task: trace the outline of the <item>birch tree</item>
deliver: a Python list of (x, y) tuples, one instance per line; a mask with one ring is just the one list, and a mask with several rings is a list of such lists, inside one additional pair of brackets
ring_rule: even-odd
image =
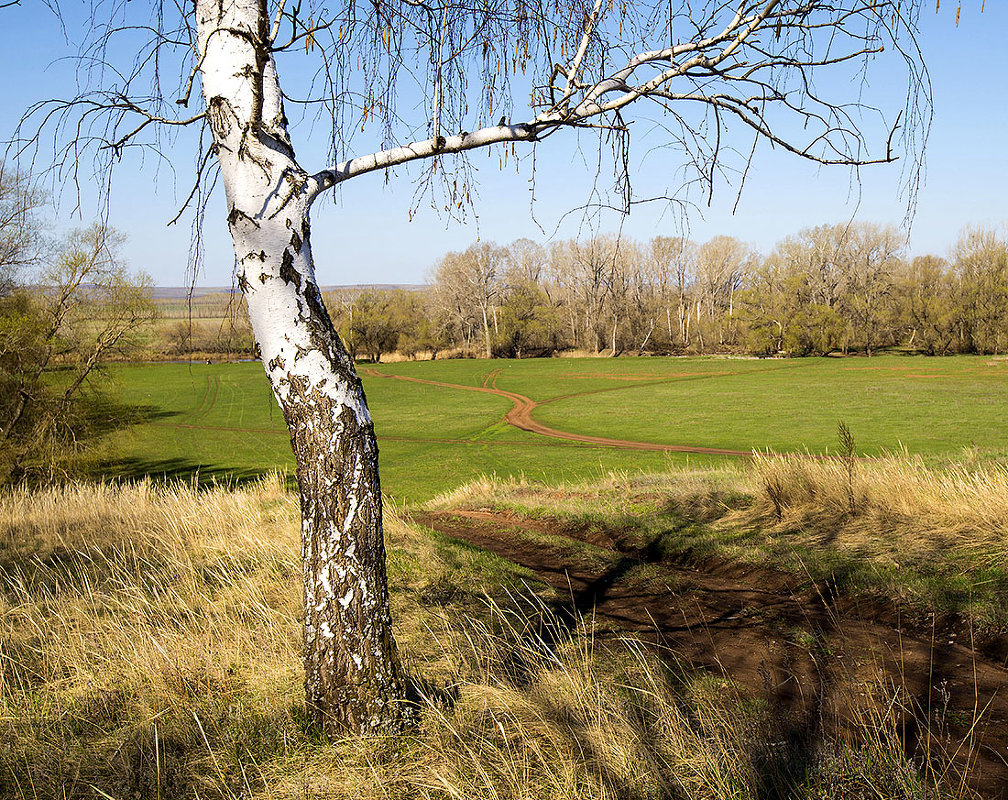
[[(234, 244), (237, 283), (244, 293), (263, 366), (286, 419), (295, 455), (303, 520), (305, 683), (309, 713), (328, 731), (388, 729), (403, 721), (404, 683), (392, 634), (386, 583), (377, 443), (362, 385), (322, 303), (315, 272), (309, 219), (317, 200), (335, 187), (378, 171), (394, 182), (407, 179), (393, 168), (424, 159), (431, 164), (415, 175), (449, 213), (461, 213), (470, 198), (473, 175), (463, 154), (503, 144), (502, 161), (565, 130), (577, 129), (582, 149), (594, 142), (613, 170), (612, 204), (627, 212), (637, 200), (630, 188), (632, 120), (642, 117), (687, 170), (670, 169), (669, 198), (686, 182), (711, 192), (722, 175), (746, 175), (748, 160), (768, 146), (823, 165), (861, 166), (894, 161), (902, 150), (917, 153), (929, 111), (922, 64), (915, 40), (915, 0), (575, 0), (496, 0), (475, 4), (449, 0), (338, 0), (325, 6), (288, 0), (111, 3), (111, 18), (94, 22), (80, 51), (79, 92), (29, 109), (13, 144), (22, 157), (56, 161), (56, 181), (72, 182), (91, 156), (104, 185), (112, 169), (139, 146), (168, 153), (163, 131), (195, 126), (201, 133), (192, 198), (198, 206), (217, 177), (225, 198), (209, 212), (227, 224)], [(860, 93), (881, 62), (895, 63), (907, 78), (908, 94), (883, 113), (861, 103)], [(326, 126), (329, 163), (308, 164), (304, 136)], [(304, 125), (292, 124), (288, 111), (305, 107)], [(820, 87), (814, 80), (823, 70), (836, 75)]]

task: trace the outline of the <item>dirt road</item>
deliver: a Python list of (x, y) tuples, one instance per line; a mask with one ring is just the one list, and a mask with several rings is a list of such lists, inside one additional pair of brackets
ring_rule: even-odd
[[(878, 703), (904, 689), (918, 708), (898, 721), (909, 754), (919, 764), (944, 751), (959, 769), (969, 768), (970, 784), (989, 798), (1008, 798), (1008, 680), (1003, 641), (989, 642), (987, 648), (971, 647), (970, 630), (952, 629), (943, 621), (908, 620), (890, 602), (838, 596), (829, 585), (813, 585), (792, 574), (728, 562), (660, 561), (661, 537), (641, 548), (618, 530), (588, 533), (557, 523), (483, 511), (414, 513), (416, 522), (496, 553), (532, 570), (583, 614), (593, 614), (605, 632), (633, 631), (665, 647), (685, 663), (723, 673), (786, 711), (792, 722), (789, 734), (814, 740), (821, 728), (851, 723), (865, 706), (866, 692), (874, 691)], [(604, 567), (585, 567), (583, 541), (610, 552)], [(647, 565), (646, 580), (640, 580), (640, 566)], [(550, 534), (548, 543), (535, 534)]]

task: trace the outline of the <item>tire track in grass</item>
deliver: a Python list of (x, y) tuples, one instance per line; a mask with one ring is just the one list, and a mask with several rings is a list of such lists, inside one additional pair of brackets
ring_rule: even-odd
[[(533, 417), (534, 410), (542, 405), (579, 396), (667, 383), (680, 378), (662, 379), (563, 395), (537, 401), (518, 393), (498, 388), (496, 383), (503, 370), (495, 369), (486, 374), (480, 387), (384, 373), (372, 367), (362, 368), (362, 373), (372, 377), (400, 380), (445, 388), (479, 392), (511, 399), (512, 407), (504, 416), (503, 421), (515, 428), (547, 438), (563, 441), (571, 445), (585, 447), (608, 447), (641, 451), (672, 452), (740, 457), (750, 456), (752, 451), (691, 445), (654, 443), (580, 434), (561, 430), (542, 424)], [(220, 388), (220, 375), (207, 376), (207, 385), (200, 404), (186, 422), (161, 422), (160, 425), (185, 429), (258, 434), (288, 434), (287, 430), (220, 425), (195, 424), (207, 417), (216, 406)], [(442, 437), (412, 437), (391, 435), (381, 437), (386, 441), (409, 442), (436, 444), (486, 444), (522, 446), (553, 446), (547, 442), (528, 441), (524, 442), (492, 441)], [(703, 377), (719, 377), (727, 373), (705, 373)]]
[(219, 389), (220, 381), (219, 376), (214, 376), (208, 375), (206, 381), (206, 386), (200, 403), (196, 410), (187, 418), (192, 421), (201, 419), (212, 409), (216, 402)]
[[(220, 387), (220, 375), (212, 375), (207, 378), (208, 384), (207, 393), (205, 397), (209, 396), (209, 402), (194, 419), (203, 419), (213, 410), (217, 403)], [(212, 388), (211, 385), (211, 378), (212, 376)]]
[[(565, 446), (549, 441), (516, 441), (502, 440), (496, 441), (435, 437), (416, 437), (393, 435), (380, 435), (381, 441), (424, 444), (442, 444), (483, 446), (487, 445), (511, 447), (552, 447)], [(176, 422), (157, 421), (150, 424), (188, 430), (196, 430), (263, 435), (280, 435), (288, 438), (289, 432), (284, 428), (258, 428)], [(566, 446), (595, 447), (595, 445), (571, 442)]]
[[(504, 421), (516, 428), (545, 437), (591, 445), (643, 451), (673, 452), (744, 457), (751, 455), (751, 451), (688, 445), (663, 444), (610, 438), (573, 433), (549, 427), (534, 419), (533, 412), (541, 403), (521, 394), (497, 388), (496, 380), (501, 370), (489, 373), (482, 386), (463, 385), (406, 376), (387, 374), (370, 367), (362, 370), (367, 376), (393, 379), (447, 388), (486, 393), (506, 398), (512, 401), (513, 406), (504, 416)], [(641, 384), (622, 387), (614, 387), (606, 391), (629, 388), (638, 388)], [(654, 381), (661, 384), (668, 381)]]

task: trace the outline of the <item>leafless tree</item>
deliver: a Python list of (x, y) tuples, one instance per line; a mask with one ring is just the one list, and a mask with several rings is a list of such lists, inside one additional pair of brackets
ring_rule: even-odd
[(899, 266), (901, 254), (905, 246), (905, 240), (894, 227), (868, 223), (859, 222), (846, 225), (846, 256), (849, 279), (845, 303), (857, 332), (856, 338), (864, 343), (866, 355), (871, 356), (879, 338), (879, 331), (885, 311), (884, 305), (891, 292), (895, 274)]
[[(83, 395), (104, 359), (133, 345), (137, 334), (156, 314), (149, 296), (149, 277), (129, 275), (117, 254), (123, 236), (97, 223), (88, 228), (71, 231), (53, 251), (42, 256), (44, 263), (32, 276), (32, 282), (0, 299), (0, 483), (25, 477), (28, 463), (35, 463), (30, 472), (57, 474), (77, 446)], [(57, 377), (49, 373), (56, 366), (62, 369)]]
[(27, 176), (9, 168), (0, 161), (0, 298), (12, 290), (18, 272), (37, 261), (43, 237), (38, 215), (44, 203), (44, 195), (32, 186)]
[[(680, 237), (657, 236), (650, 241), (650, 259), (661, 304), (665, 312), (669, 345), (675, 343), (683, 347), (689, 347), (689, 304), (686, 298), (694, 282), (695, 244), (687, 239)], [(673, 333), (672, 309), (673, 296), (675, 301), (677, 328)]]
[[(744, 277), (750, 272), (755, 263), (756, 255), (752, 248), (735, 238), (727, 236), (715, 236), (697, 248), (696, 258), (695, 309), (699, 335), (703, 346), (702, 332), (699, 328), (702, 319), (709, 324), (724, 314), (729, 324), (733, 316), (736, 292), (741, 288)], [(718, 327), (719, 345), (724, 343), (725, 331)]]
[[(388, 729), (403, 719), (403, 685), (388, 611), (377, 446), (361, 383), (320, 299), (311, 247), (309, 217), (314, 202), (328, 190), (353, 178), (421, 159), (431, 160), (421, 179), (442, 195), (444, 208), (460, 212), (470, 198), (471, 176), (466, 160), (446, 157), (503, 143), (502, 160), (565, 129), (577, 129), (611, 150), (616, 206), (625, 210), (634, 202), (629, 183), (631, 115), (651, 115), (662, 139), (692, 169), (692, 179), (711, 192), (719, 175), (731, 176), (732, 152), (741, 151), (740, 182), (761, 142), (822, 164), (858, 166), (895, 160), (900, 149), (915, 152), (929, 115), (925, 77), (914, 37), (917, 0), (643, 0), (639, 2), (500, 0), (474, 4), (450, 0), (377, 0), (363, 5), (347, 0), (324, 6), (284, 0), (195, 0), (191, 3), (113, 3), (113, 19), (96, 21), (80, 54), (80, 92), (30, 108), (13, 144), (22, 157), (38, 158), (41, 143), (50, 141), (58, 178), (75, 181), (90, 158), (102, 178), (134, 148), (161, 148), (164, 131), (195, 127), (199, 135), (193, 198), (198, 204), (216, 179), (223, 185), (238, 273), (264, 366), (287, 421), (297, 463), (303, 526), (306, 692), (309, 711), (328, 731)], [(876, 112), (859, 100), (876, 67), (883, 60), (905, 66), (910, 91), (891, 113)], [(297, 157), (295, 141), (301, 128), (289, 109), (303, 109), (306, 122), (326, 121), (331, 162), (309, 168)], [(837, 77), (819, 89), (815, 79), (823, 69)], [(308, 71), (291, 68), (297, 58), (312, 62)], [(676, 172), (669, 196), (677, 194), (682, 173)], [(118, 61), (126, 50), (137, 55), (132, 64)], [(530, 107), (520, 111), (518, 97), (531, 97)], [(419, 95), (402, 87), (407, 76)]]

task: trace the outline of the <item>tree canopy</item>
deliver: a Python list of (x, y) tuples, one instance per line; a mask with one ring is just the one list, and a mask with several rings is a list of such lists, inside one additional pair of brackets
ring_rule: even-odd
[[(594, 188), (571, 200), (627, 211), (635, 201), (684, 199), (683, 187), (692, 186), (706, 199), (721, 178), (742, 185), (761, 142), (821, 164), (860, 166), (910, 156), (903, 169), (906, 182), (915, 187), (930, 116), (929, 81), (915, 37), (918, 4), (864, 0), (775, 0), (646, 2), (505, 0), (474, 5), (456, 0), (321, 4), (257, 0), (263, 56), (283, 77), (284, 138), (299, 135), (298, 150), (318, 193), (360, 174), (426, 158), (431, 161), (416, 177), (442, 212), (461, 215), (473, 202), (474, 175), (467, 158), (444, 158), (494, 144), (543, 141), (564, 128), (573, 128), (587, 154), (601, 149)], [(192, 7), (162, 1), (151, 4), (111, 3), (97, 10), (77, 49), (78, 91), (40, 102), (27, 111), (13, 143), (22, 156), (55, 167), (56, 181), (78, 183), (95, 175), (107, 186), (107, 175), (133, 151), (178, 163), (179, 143), (192, 147), (196, 179), (184, 207), (198, 210), (217, 178), (212, 125), (220, 109), (198, 107), (201, 62)], [(668, 181), (657, 197), (633, 195), (629, 149), (639, 139), (644, 147), (670, 151)], [(906, 78), (902, 95), (872, 87), (872, 76), (883, 64), (897, 65)], [(503, 167), (518, 153), (507, 146), (500, 156)]]

